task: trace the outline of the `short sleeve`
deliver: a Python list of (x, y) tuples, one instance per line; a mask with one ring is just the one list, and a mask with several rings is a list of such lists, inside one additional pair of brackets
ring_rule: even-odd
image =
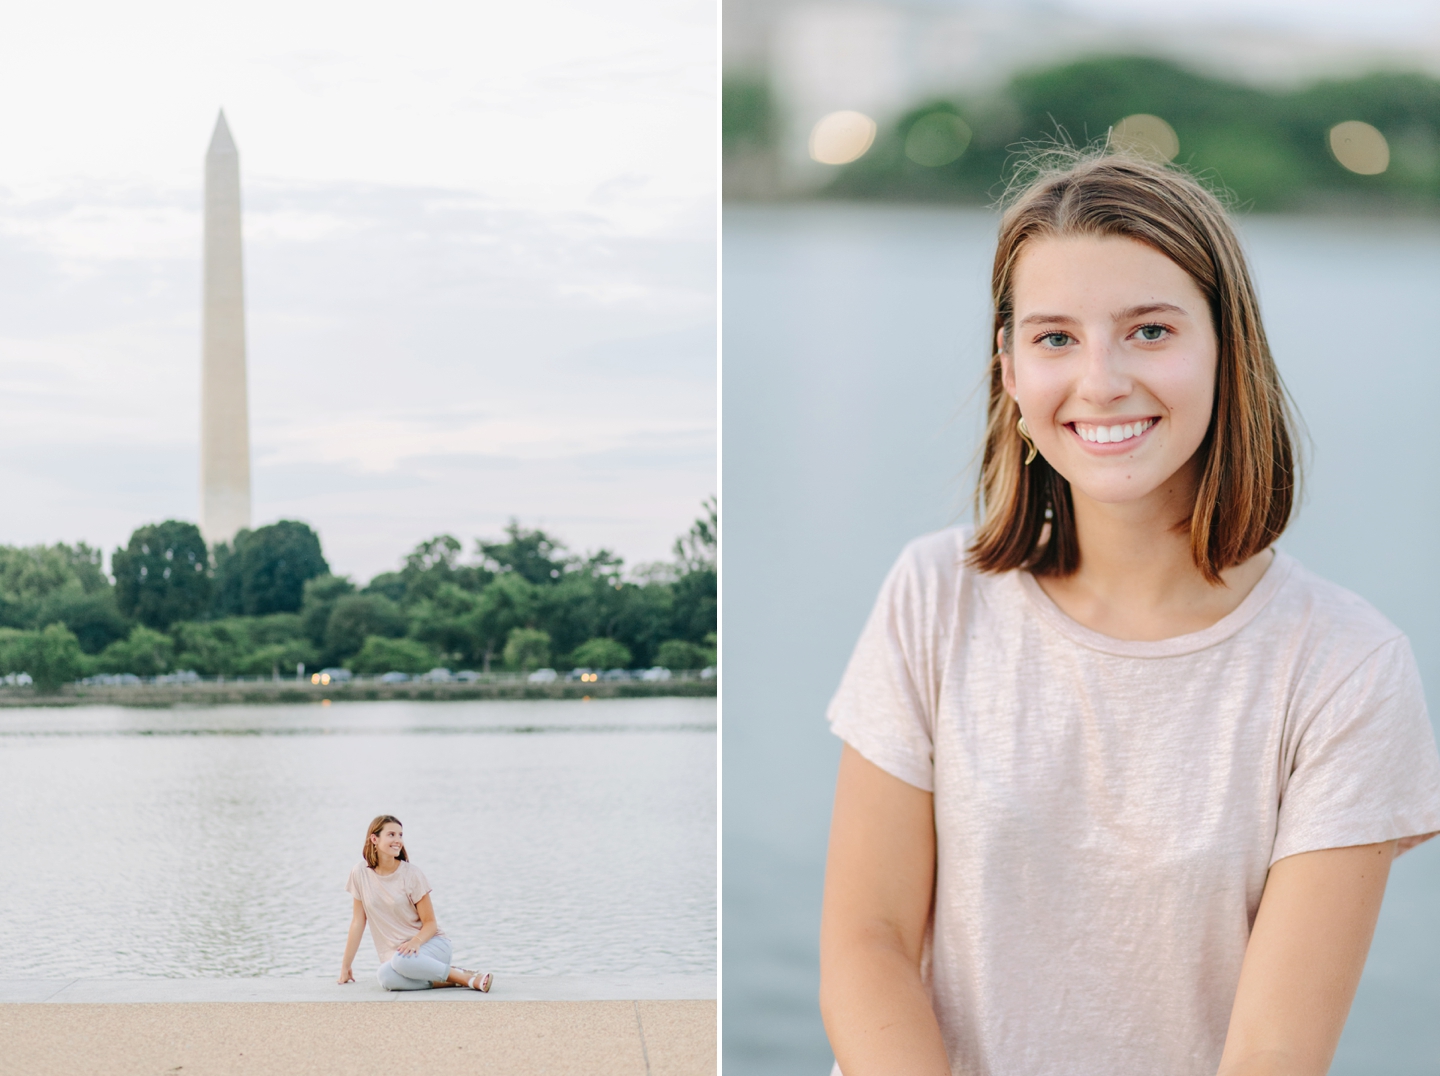
[(355, 899), (363, 902), (364, 898), (360, 880), (357, 876), (358, 872), (362, 867), (358, 865), (353, 867), (347, 879), (345, 890)]
[(1401, 852), (1440, 832), (1440, 761), (1418, 671), (1409, 643), (1401, 636), (1382, 645), (1341, 684), (1303, 729), (1281, 797), (1276, 838), (1270, 862), (1306, 851), (1398, 840)]
[(427, 878), (419, 868), (411, 866), (407, 872), (405, 883), (406, 894), (412, 904), (416, 904), (431, 891)]
[(933, 791), (933, 727), (936, 633), (933, 573), (925, 571), (913, 542), (889, 573), (826, 714), (832, 731), (869, 761), (894, 776), (924, 791)]

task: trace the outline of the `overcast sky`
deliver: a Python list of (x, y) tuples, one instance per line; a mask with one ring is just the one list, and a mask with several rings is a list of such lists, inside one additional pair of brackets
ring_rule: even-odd
[(255, 524), (296, 517), (316, 526), (335, 570), (365, 577), (393, 566), (417, 541), (444, 530), (465, 540), (497, 534), (509, 517), (547, 528), (579, 550), (610, 547), (632, 563), (662, 558), (716, 488), (716, 10), (713, 0), (419, 4), (252, 2), (243, 5), (56, 3), (13, 8), (0, 44), (0, 385), (7, 419), (0, 427), (0, 544), (85, 540), (111, 550), (142, 522), (197, 517), (202, 156), (222, 105), (241, 154)]
[(1433, 0), (1059, 0), (1063, 7), (1103, 16), (1177, 22), (1222, 20), (1235, 23), (1250, 23), (1295, 29), (1303, 32), (1348, 35), (1400, 44), (1413, 44), (1417, 32), (1433, 39), (1440, 36), (1440, 4)]

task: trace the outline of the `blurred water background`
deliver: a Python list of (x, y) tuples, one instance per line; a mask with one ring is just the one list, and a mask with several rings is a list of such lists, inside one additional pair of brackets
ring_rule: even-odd
[[(746, 1074), (824, 1073), (831, 1059), (817, 1010), (817, 933), (829, 810), (839, 747), (822, 714), (885, 573), (908, 538), (967, 518), (986, 352), (988, 271), (996, 220), (987, 210), (818, 203), (787, 206), (728, 205), (725, 217), (725, 445), (724, 1050), (727, 1067)], [(1306, 501), (1280, 545), (1316, 572), (1362, 594), (1409, 634), (1434, 703), (1440, 684), (1440, 565), (1434, 554), (1437, 510), (1423, 437), (1440, 391), (1440, 337), (1427, 328), (1440, 285), (1440, 220), (1249, 215), (1241, 221), (1274, 351), (1313, 440)], [(1406, 854), (1395, 866), (1375, 941), (1333, 1073), (1371, 1076), (1430, 1076), (1440, 1047), (1440, 840)]]
[[(452, 938), (457, 963), (518, 974), (699, 974), (716, 969), (716, 707), (714, 699), (661, 698), (629, 700), (465, 702), (363, 702), (269, 707), (16, 709), (0, 711), (0, 815), (6, 823), (4, 886), (0, 886), (0, 947), (6, 954), (5, 978), (318, 976), (338, 974), (352, 907), (344, 885), (372, 817), (387, 812), (402, 818), (410, 858), (430, 879), (439, 926)], [(373, 976), (378, 958), (368, 933), (353, 967), (358, 980)]]

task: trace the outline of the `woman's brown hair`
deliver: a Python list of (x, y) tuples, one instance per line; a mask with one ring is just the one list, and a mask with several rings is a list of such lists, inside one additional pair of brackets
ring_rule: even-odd
[[(992, 273), (993, 322), (989, 345), (993, 350), (1001, 332), (1008, 352), (1013, 346), (1014, 272), (1025, 245), (1034, 239), (1059, 236), (1124, 237), (1149, 245), (1185, 270), (1209, 302), (1218, 344), (1217, 374), (1211, 423), (1198, 451), (1202, 472), (1188, 527), (1194, 564), (1211, 584), (1220, 584), (1222, 573), (1271, 545), (1290, 521), (1298, 478), (1286, 394), (1262, 328), (1258, 303), (1238, 239), (1219, 200), (1188, 174), (1131, 155), (1066, 153), (1061, 167), (1046, 168), (1022, 190), (1003, 214)], [(980, 571), (995, 572), (1024, 568), (1041, 575), (1066, 575), (1078, 570), (1080, 559), (1069, 483), (1040, 456), (1025, 466), (1026, 447), (1016, 427), (1021, 412), (1003, 386), (1001, 353), (995, 352), (991, 362), (986, 436), (976, 499), (978, 524), (968, 561)]]
[[(378, 864), (378, 853), (370, 838), (378, 835), (386, 824), (393, 823), (403, 828), (403, 823), (396, 817), (387, 814), (376, 817), (370, 824), (368, 828), (363, 850), (363, 855), (366, 862), (373, 870)], [(398, 860), (408, 861), (408, 855), (406, 850), (403, 846)]]

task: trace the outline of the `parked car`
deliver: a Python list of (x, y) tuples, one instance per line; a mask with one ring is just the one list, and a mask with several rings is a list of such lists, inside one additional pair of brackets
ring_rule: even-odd
[(455, 678), (448, 668), (437, 667), (424, 674), (417, 678), (418, 679), (431, 682), (444, 683), (452, 682)]
[(600, 679), (604, 681), (625, 681), (631, 679), (631, 675), (629, 671), (625, 669), (615, 668), (606, 671), (600, 675)]
[(399, 671), (391, 671), (384, 674), (379, 678), (381, 683), (400, 683), (407, 682), (410, 678), (409, 674)]
[(705, 668), (700, 671), (699, 676), (702, 679), (713, 679), (717, 676), (717, 671), (715, 667), (711, 666)]
[(596, 682), (599, 678), (599, 671), (584, 667), (577, 667), (565, 673), (565, 681)]
[[(13, 686), (30, 686), (33, 682), (33, 678), (27, 673), (22, 672), (18, 673), (7, 674), (4, 678), (4, 682), (8, 685)], [(138, 682), (138, 676), (135, 681)]]
[(333, 667), (322, 670), (311, 675), (311, 683), (324, 686), (333, 683), (344, 683), (354, 679), (351, 670)]
[(540, 668), (530, 673), (527, 678), (528, 682), (533, 683), (551, 683), (557, 680), (557, 672), (552, 668)]
[[(124, 686), (141, 684), (143, 680), (139, 676), (129, 673), (122, 674), (100, 674), (82, 679), (79, 683), (89, 686), (95, 685), (102, 686)], [(29, 685), (32, 681), (28, 674), (23, 673), (9, 675), (3, 678), (4, 683), (12, 685)]]
[(639, 679), (646, 681), (666, 681), (672, 679), (672, 672), (667, 668), (659, 666), (654, 666), (639, 673)]
[(461, 682), (472, 683), (477, 682), (482, 678), (482, 674), (473, 670), (462, 670), (454, 674), (454, 679)]

